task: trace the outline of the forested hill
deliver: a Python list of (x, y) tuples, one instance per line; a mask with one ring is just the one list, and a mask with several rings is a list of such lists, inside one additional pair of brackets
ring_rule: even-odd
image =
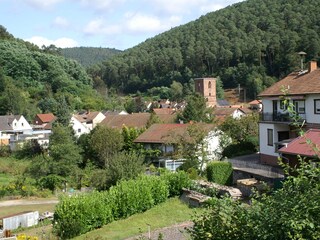
[(123, 52), (120, 50), (108, 48), (86, 47), (75, 47), (73, 48), (69, 48), (61, 49), (60, 51), (64, 57), (73, 59), (77, 61), (86, 67), (96, 64), (100, 63), (108, 59), (117, 54)]
[(241, 85), (248, 88), (249, 97), (254, 97), (264, 88), (269, 86), (277, 79), (285, 75), (299, 66), (300, 59), (297, 52), (303, 51), (307, 53), (306, 60), (318, 59), (320, 48), (320, 21), (319, 14), (320, 0), (247, 0), (201, 17), (197, 20), (173, 29), (148, 40), (112, 58), (100, 69), (99, 76), (104, 76), (103, 80), (110, 86), (114, 86), (128, 92), (144, 91), (152, 86), (167, 86), (174, 80), (186, 83), (191, 77), (220, 76), (225, 88)]
[(60, 116), (64, 114), (65, 117), (75, 109), (100, 109), (104, 108), (104, 103), (103, 99), (99, 97), (93, 89), (93, 84), (92, 80), (85, 71), (84, 67), (74, 60), (67, 59), (48, 48), (43, 50), (32, 44), (16, 38), (7, 32), (5, 28), (0, 25), (0, 115), (9, 114), (22, 114), (29, 119), (32, 119), (36, 113), (45, 112), (52, 112), (56, 115)]

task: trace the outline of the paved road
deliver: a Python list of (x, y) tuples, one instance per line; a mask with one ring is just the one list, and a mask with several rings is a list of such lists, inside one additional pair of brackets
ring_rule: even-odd
[(39, 200), (34, 200), (21, 199), (17, 200), (12, 200), (0, 201), (0, 207), (12, 206), (25, 205), (29, 205), (46, 204), (53, 204), (58, 203), (58, 201), (57, 199)]

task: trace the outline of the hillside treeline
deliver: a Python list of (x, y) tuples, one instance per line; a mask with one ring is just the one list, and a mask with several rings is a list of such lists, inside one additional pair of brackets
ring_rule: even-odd
[(93, 89), (93, 84), (92, 80), (85, 70), (79, 63), (74, 60), (70, 60), (56, 54), (55, 52), (51, 53), (46, 49), (40, 49), (36, 46), (30, 43), (15, 38), (7, 32), (5, 28), (0, 25), (0, 115), (9, 114), (23, 114), (29, 119), (33, 118), (36, 113), (43, 112), (52, 112), (59, 116), (61, 111), (70, 112), (76, 109), (92, 109), (103, 108), (104, 102), (96, 93)]
[(305, 60), (318, 59), (320, 48), (320, 23), (318, 11), (320, 7), (320, 1), (316, 0), (248, 0), (201, 17), (197, 20), (173, 29), (148, 40), (115, 56), (103, 64), (90, 70), (93, 77), (102, 79), (110, 87), (114, 87), (126, 93), (143, 92), (152, 87), (169, 86), (173, 80), (184, 83), (195, 77), (220, 76), (225, 88), (240, 86), (247, 88), (248, 97), (255, 97), (260, 91), (269, 86), (277, 79), (300, 67), (300, 58), (298, 52), (303, 51), (307, 53)]
[(75, 48), (70, 48), (60, 49), (61, 54), (67, 58), (70, 58), (75, 60), (85, 67), (100, 63), (111, 58), (113, 56), (123, 51), (109, 48), (85, 47), (73, 47)]

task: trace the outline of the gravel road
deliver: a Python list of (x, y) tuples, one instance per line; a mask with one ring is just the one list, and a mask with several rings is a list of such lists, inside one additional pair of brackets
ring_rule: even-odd
[(182, 223), (167, 227), (156, 230), (149, 233), (143, 233), (142, 235), (129, 238), (125, 239), (126, 240), (134, 240), (147, 239), (156, 240), (159, 238), (159, 234), (163, 234), (161, 239), (166, 240), (185, 240), (190, 239), (190, 238), (186, 230), (186, 228), (192, 227), (193, 223), (191, 222), (185, 222), (183, 223)]

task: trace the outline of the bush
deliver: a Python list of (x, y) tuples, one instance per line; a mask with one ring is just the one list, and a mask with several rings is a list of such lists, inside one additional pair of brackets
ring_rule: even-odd
[(160, 176), (161, 178), (166, 180), (169, 188), (169, 196), (171, 197), (176, 196), (180, 196), (182, 193), (182, 189), (185, 188), (189, 188), (191, 185), (191, 181), (187, 173), (183, 171), (177, 171), (179, 172), (171, 173), (165, 173)]
[(11, 155), (11, 151), (9, 145), (1, 145), (0, 148), (0, 157), (9, 157)]
[(258, 195), (253, 198), (250, 206), (226, 197), (222, 199), (214, 198), (208, 201), (209, 205), (208, 210), (199, 216), (195, 216), (193, 220), (195, 226), (190, 231), (192, 239), (219, 239), (232, 240), (279, 239), (283, 240), (300, 239), (320, 239), (320, 227), (319, 223), (320, 215), (320, 183), (319, 179), (320, 173), (320, 168), (315, 167), (311, 164), (300, 162), (301, 165), (297, 168), (288, 170), (295, 171), (296, 176), (288, 176), (284, 182), (282, 188), (275, 191), (271, 194), (266, 194)]
[[(175, 174), (171, 173), (162, 178), (157, 176), (140, 176), (135, 180), (119, 181), (116, 186), (111, 187), (109, 191), (101, 192), (95, 192), (85, 195), (63, 198), (56, 207), (54, 218), (54, 228), (57, 235), (63, 239), (69, 239), (111, 222), (112, 221), (127, 217), (133, 214), (145, 211), (155, 205), (165, 201), (169, 195), (169, 183), (173, 183), (173, 179), (179, 180), (179, 184), (172, 184), (176, 187), (182, 184), (184, 177), (180, 174)], [(175, 178), (170, 178), (169, 175), (176, 175)]]
[(232, 171), (233, 173), (232, 164), (229, 162), (215, 161), (208, 163), (206, 170), (206, 174), (208, 181), (217, 183), (223, 185), (231, 185), (232, 183)]
[(247, 141), (243, 141), (239, 143), (235, 144), (232, 144), (228, 146), (223, 150), (222, 155), (224, 157), (230, 158), (231, 157), (244, 155), (254, 153), (258, 152), (257, 151), (257, 146), (253, 138)]

